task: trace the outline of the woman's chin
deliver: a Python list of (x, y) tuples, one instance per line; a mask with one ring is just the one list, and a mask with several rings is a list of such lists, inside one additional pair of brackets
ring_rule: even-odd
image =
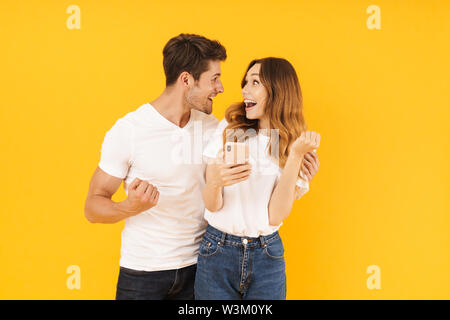
[(250, 119), (253, 120), (258, 118), (250, 111), (246, 111), (246, 118), (248, 119)]

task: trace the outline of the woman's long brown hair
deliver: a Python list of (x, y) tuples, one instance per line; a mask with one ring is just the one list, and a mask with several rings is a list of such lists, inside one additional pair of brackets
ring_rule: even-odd
[[(245, 73), (241, 85), (242, 89), (246, 83), (245, 77), (249, 69), (257, 63), (261, 64), (260, 72), (259, 76), (261, 81), (268, 93), (265, 105), (265, 113), (269, 118), (270, 129), (278, 129), (279, 136), (278, 139), (271, 134), (269, 145), (269, 154), (272, 155), (272, 148), (278, 147), (279, 153), (278, 155), (279, 167), (284, 168), (289, 152), (289, 147), (306, 129), (306, 125), (302, 111), (303, 107), (301, 90), (296, 72), (292, 65), (287, 60), (280, 58), (270, 57), (251, 61)], [(253, 132), (259, 132), (259, 119), (246, 119), (245, 103), (240, 102), (232, 105), (226, 110), (225, 117), (228, 124), (223, 133), (223, 142), (239, 139), (236, 131), (245, 133), (249, 128)]]

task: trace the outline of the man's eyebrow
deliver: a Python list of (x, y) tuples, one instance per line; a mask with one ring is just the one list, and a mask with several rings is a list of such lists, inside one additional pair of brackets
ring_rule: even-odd
[(217, 73), (213, 75), (213, 77), (218, 76), (222, 75), (220, 74), (222, 73)]

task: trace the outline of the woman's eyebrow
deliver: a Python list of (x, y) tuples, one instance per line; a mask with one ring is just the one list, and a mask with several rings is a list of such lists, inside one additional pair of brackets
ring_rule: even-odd
[[(261, 75), (258, 73), (253, 73), (248, 76), (259, 76), (258, 77)], [(245, 80), (246, 82), (248, 77), (247, 75), (245, 78)]]

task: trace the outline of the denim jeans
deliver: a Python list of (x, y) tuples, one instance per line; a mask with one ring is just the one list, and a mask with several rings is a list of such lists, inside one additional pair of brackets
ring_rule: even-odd
[(116, 300), (194, 300), (194, 282), (195, 280), (196, 264), (180, 269), (157, 271), (150, 271), (152, 272), (134, 270), (122, 267), (120, 269), (117, 286), (116, 296)]
[(201, 300), (215, 299), (220, 300), (260, 300), (264, 299), (281, 300), (286, 299), (286, 276), (285, 271), (284, 248), (278, 232), (257, 238), (240, 237), (224, 233), (209, 225), (200, 245), (194, 289), (196, 299)]

